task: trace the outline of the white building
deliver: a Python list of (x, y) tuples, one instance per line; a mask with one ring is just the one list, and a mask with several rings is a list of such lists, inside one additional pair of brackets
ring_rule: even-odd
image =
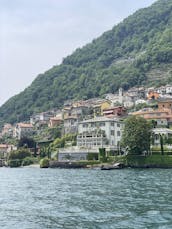
[(170, 85), (166, 85), (166, 94), (172, 94), (172, 86)]
[(66, 134), (73, 133), (77, 133), (78, 123), (78, 119), (76, 117), (72, 116), (69, 117), (64, 119), (64, 133)]
[[(81, 149), (77, 147), (71, 147), (67, 148), (59, 149), (58, 156), (58, 161), (62, 162), (77, 161), (84, 160), (88, 160), (88, 155), (89, 153), (93, 153), (93, 151), (90, 152), (88, 149), (82, 149), (81, 147)], [(97, 156), (98, 158), (98, 153), (96, 150)]]
[(96, 118), (79, 122), (78, 126), (77, 145), (79, 147), (92, 148), (111, 147), (115, 149), (116, 148), (117, 149), (119, 145), (121, 139), (123, 127), (124, 127), (124, 123), (118, 119), (116, 118), (100, 117), (96, 117)]
[(154, 138), (154, 143), (155, 145), (159, 145), (160, 143), (160, 136), (162, 136), (164, 138), (169, 139), (167, 138), (172, 137), (172, 130), (167, 128), (155, 128), (152, 130)]
[(33, 125), (37, 123), (38, 122), (43, 122), (48, 123), (50, 119), (50, 118), (54, 117), (56, 113), (53, 111), (47, 111), (49, 112), (44, 112), (32, 115), (30, 118), (30, 123)]
[(14, 137), (18, 138), (16, 139), (21, 139), (23, 137), (27, 137), (32, 135), (33, 133), (33, 125), (28, 123), (19, 123), (17, 124), (16, 125), (14, 131)]

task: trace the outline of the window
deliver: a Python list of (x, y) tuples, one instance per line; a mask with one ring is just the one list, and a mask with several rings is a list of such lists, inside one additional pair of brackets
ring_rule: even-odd
[(117, 131), (117, 136), (120, 136), (120, 131)]
[(105, 126), (105, 122), (101, 122), (100, 125), (101, 126)]
[(111, 130), (111, 135), (114, 136), (115, 135), (114, 130)]
[(120, 123), (117, 123), (117, 127), (120, 127)]
[(114, 122), (111, 122), (111, 126), (114, 126)]

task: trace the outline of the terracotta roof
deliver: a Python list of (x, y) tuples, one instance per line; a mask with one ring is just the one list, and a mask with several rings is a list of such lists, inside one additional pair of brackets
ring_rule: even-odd
[(69, 117), (64, 118), (64, 120), (68, 120), (73, 119), (77, 120), (77, 117), (73, 116), (69, 116)]
[(22, 128), (33, 128), (33, 125), (28, 123), (18, 123), (17, 125)]
[(6, 144), (0, 144), (0, 148), (8, 148), (8, 145)]
[(62, 118), (58, 117), (53, 117), (49, 119), (51, 120), (58, 121), (62, 121)]
[(122, 106), (118, 106), (114, 107), (110, 107), (102, 110), (105, 111), (110, 111), (118, 109), (122, 109), (121, 108), (125, 110), (126, 110), (126, 108)]
[(149, 114), (147, 115), (151, 114), (162, 113), (172, 114), (170, 109), (159, 109), (157, 110), (153, 110), (149, 111), (151, 110), (145, 110), (147, 111), (142, 110), (135, 112), (132, 113), (132, 115), (139, 115), (146, 114), (144, 115)]

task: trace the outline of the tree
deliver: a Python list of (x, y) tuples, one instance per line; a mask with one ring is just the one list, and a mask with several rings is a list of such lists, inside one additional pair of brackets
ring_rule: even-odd
[(9, 155), (9, 159), (8, 157), (9, 160), (13, 160), (17, 159), (22, 160), (27, 157), (31, 157), (31, 154), (28, 149), (22, 148), (18, 149), (20, 150), (11, 151)]
[(142, 117), (131, 116), (125, 120), (125, 126), (122, 138), (122, 146), (128, 149), (128, 153), (131, 154), (137, 154), (139, 155), (146, 151), (146, 153), (149, 153), (150, 149), (151, 133), (151, 127), (152, 127), (150, 123)]
[(159, 133), (160, 141), (161, 151), (161, 155), (164, 155), (164, 151), (163, 142), (163, 136), (160, 134)]

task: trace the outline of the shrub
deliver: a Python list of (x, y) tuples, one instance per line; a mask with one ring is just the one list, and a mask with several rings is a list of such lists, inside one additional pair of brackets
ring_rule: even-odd
[(9, 167), (20, 167), (22, 163), (22, 160), (18, 159), (14, 159), (16, 160), (9, 160), (8, 163)]
[(43, 158), (42, 160), (41, 158), (40, 164), (40, 168), (48, 168), (49, 166), (49, 159), (47, 158)]
[(99, 151), (99, 157), (101, 162), (107, 162), (106, 152), (105, 148), (100, 148)]
[(27, 157), (30, 157), (31, 155), (30, 151), (26, 150), (28, 149), (21, 148), (21, 149), (14, 151), (11, 152), (9, 156), (9, 160), (21, 159), (19, 160), (21, 160)]
[(96, 153), (88, 153), (87, 159), (88, 161), (93, 160), (98, 160), (98, 154)]
[(33, 160), (35, 159), (31, 157), (27, 157), (22, 160), (22, 165), (25, 166), (33, 164), (35, 161)]

